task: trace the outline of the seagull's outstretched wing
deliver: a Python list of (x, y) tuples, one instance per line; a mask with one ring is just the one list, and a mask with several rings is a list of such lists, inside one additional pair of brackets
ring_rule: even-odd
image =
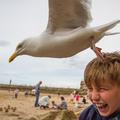
[(90, 0), (49, 0), (49, 19), (47, 29), (51, 31), (52, 32), (54, 32), (61, 29), (73, 29), (79, 27), (85, 27), (91, 19), (90, 6), (91, 3)]

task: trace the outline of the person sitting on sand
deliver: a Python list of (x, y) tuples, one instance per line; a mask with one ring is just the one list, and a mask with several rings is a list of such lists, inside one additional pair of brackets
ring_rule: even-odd
[(62, 96), (59, 98), (61, 99), (61, 103), (57, 106), (57, 108), (62, 110), (63, 109), (67, 109), (67, 102), (66, 102), (64, 97)]
[(119, 52), (115, 52), (111, 53), (104, 53), (103, 58), (104, 58), (103, 60), (97, 57), (87, 64), (84, 74), (84, 79), (89, 92), (89, 97), (91, 101), (93, 104), (86, 108), (80, 115), (79, 120), (120, 120), (120, 81), (120, 53)]
[(45, 108), (43, 109), (48, 108), (49, 108), (50, 101), (51, 97), (49, 94), (48, 96), (44, 96), (39, 99), (39, 103), (38, 103), (40, 107), (41, 108)]
[(57, 109), (58, 107), (56, 103), (54, 102), (56, 101), (52, 101), (51, 104), (51, 108), (53, 109)]

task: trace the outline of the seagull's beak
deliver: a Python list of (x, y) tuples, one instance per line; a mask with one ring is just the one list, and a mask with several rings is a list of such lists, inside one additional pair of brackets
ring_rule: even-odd
[(9, 61), (9, 63), (13, 61), (17, 56), (17, 52), (16, 51), (10, 56)]

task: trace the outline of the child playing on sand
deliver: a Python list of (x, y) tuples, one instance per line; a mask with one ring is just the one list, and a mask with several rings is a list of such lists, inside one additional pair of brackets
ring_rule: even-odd
[(120, 120), (120, 54), (119, 52), (116, 52), (112, 53), (104, 53), (103, 57), (105, 58), (102, 60), (99, 59), (101, 58), (96, 58), (91, 61), (86, 67), (84, 74), (84, 79), (89, 92), (89, 97), (92, 103), (92, 105), (91, 105), (82, 112), (79, 118), (79, 120)]
[(64, 97), (62, 96), (60, 97), (61, 101), (60, 104), (57, 105), (57, 108), (63, 110), (63, 109), (67, 109), (67, 103)]
[(59, 104), (56, 104), (55, 101), (50, 102), (52, 103), (52, 107), (50, 108), (55, 109), (61, 109), (59, 110), (67, 109), (67, 103), (64, 97), (62, 96), (60, 97), (61, 101)]
[(51, 108), (53, 109), (57, 109), (58, 106), (57, 105), (55, 102), (56, 101), (51, 101), (51, 106), (52, 104)]

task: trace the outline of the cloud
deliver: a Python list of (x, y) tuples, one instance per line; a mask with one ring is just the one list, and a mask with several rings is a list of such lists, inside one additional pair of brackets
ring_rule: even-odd
[(6, 46), (10, 44), (10, 42), (4, 40), (0, 40), (0, 48), (2, 46)]

